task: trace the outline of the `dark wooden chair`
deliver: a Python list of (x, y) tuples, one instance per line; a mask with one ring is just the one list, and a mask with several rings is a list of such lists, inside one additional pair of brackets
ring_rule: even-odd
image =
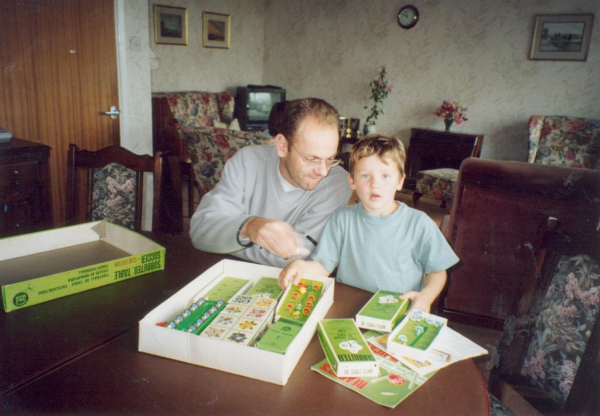
[(153, 191), (152, 230), (161, 231), (161, 221), (160, 217), (162, 180), (162, 152), (157, 152), (154, 157), (147, 155), (137, 155), (119, 146), (110, 146), (97, 151), (79, 150), (75, 144), (69, 144), (67, 172), (66, 221), (68, 225), (104, 219), (140, 232), (142, 225), (143, 176), (145, 172), (153, 173)]
[(600, 321), (598, 311), (600, 304), (600, 236), (598, 231), (569, 234), (559, 227), (545, 234), (545, 255), (534, 296), (529, 300), (516, 299), (513, 309), (515, 313), (506, 320), (505, 330), (497, 351), (498, 364), (490, 374), (489, 386), (491, 394), (502, 400), (504, 383), (508, 384), (539, 411), (543, 414), (600, 415)]
[(456, 198), (447, 227), (443, 227), (443, 232), (461, 261), (458, 265), (450, 270), (446, 290), (440, 297), (439, 312), (454, 321), (502, 330), (507, 318), (514, 315), (513, 302), (516, 298), (528, 304), (527, 300), (533, 293), (544, 251), (545, 234), (556, 224), (570, 234), (590, 232), (597, 229), (600, 218), (600, 171), (518, 162), (497, 161), (474, 158), (469, 158), (462, 163), (458, 180)]
[(405, 189), (414, 191), (413, 196), (413, 203), (416, 208), (422, 195), (432, 198), (442, 200), (441, 207), (446, 209), (447, 203), (451, 206), (454, 200), (455, 188), (459, 169), (463, 160), (470, 157), (480, 157), (484, 136), (472, 134), (445, 132), (413, 128), (407, 154)]

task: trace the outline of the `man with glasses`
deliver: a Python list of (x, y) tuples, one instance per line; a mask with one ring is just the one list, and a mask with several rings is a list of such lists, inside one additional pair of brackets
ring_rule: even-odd
[(336, 158), (339, 138), (338, 131), (339, 116), (336, 109), (324, 100), (312, 98), (287, 101), (284, 106), (277, 106), (275, 111), (283, 111), (274, 130), (275, 146), (246, 146), (227, 162), (221, 179), (215, 188), (204, 196), (196, 212), (192, 217), (190, 234), (195, 247), (206, 252), (230, 253), (243, 259), (283, 268), (293, 258), (305, 258), (313, 251), (328, 218), (334, 211), (348, 203), (351, 193), (347, 183), (347, 172), (339, 166), (340, 161)]

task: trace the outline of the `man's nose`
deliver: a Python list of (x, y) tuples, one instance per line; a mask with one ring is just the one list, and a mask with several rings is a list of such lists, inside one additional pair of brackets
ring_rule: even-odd
[(318, 173), (322, 176), (327, 176), (329, 171), (329, 168), (327, 164), (327, 161), (323, 160), (316, 168), (316, 172)]

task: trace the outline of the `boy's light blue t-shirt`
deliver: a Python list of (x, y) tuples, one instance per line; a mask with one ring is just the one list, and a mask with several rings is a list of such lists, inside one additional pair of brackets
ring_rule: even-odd
[(338, 266), (337, 281), (372, 292), (382, 289), (402, 292), (422, 290), (424, 275), (433, 272), (445, 271), (459, 260), (434, 222), (424, 213), (398, 202), (399, 207), (393, 214), (386, 216), (378, 216), (367, 213), (361, 203), (338, 210), (330, 217), (318, 244), (310, 258), (321, 263), (327, 271), (332, 271)]

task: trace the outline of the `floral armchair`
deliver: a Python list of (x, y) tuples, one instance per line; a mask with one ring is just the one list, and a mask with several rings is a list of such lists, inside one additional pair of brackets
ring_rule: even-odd
[(536, 163), (579, 168), (600, 169), (600, 120), (562, 116), (541, 116), (535, 115), (529, 118), (529, 138), (528, 163)]
[(194, 91), (184, 92), (163, 92), (153, 94), (154, 150), (169, 151), (178, 156), (186, 166), (184, 173), (189, 173), (189, 213), (193, 211), (194, 196), (193, 188), (197, 189), (200, 197), (214, 188), (222, 174), (225, 162), (230, 158), (242, 147), (252, 145), (273, 144), (273, 139), (265, 137), (261, 132), (247, 132), (239, 131), (239, 124), (233, 116), (235, 100), (229, 92), (214, 93)]
[[(579, 235), (556, 234), (548, 246), (548, 254), (541, 270), (537, 293), (527, 313), (508, 322), (498, 350), (500, 354), (500, 366), (490, 375), (490, 390), (499, 395), (498, 381), (507, 382), (541, 413), (588, 414), (598, 414), (600, 403), (594, 395), (600, 388), (600, 322), (598, 313), (600, 305), (600, 236), (597, 231)], [(556, 235), (564, 241), (557, 244)]]

